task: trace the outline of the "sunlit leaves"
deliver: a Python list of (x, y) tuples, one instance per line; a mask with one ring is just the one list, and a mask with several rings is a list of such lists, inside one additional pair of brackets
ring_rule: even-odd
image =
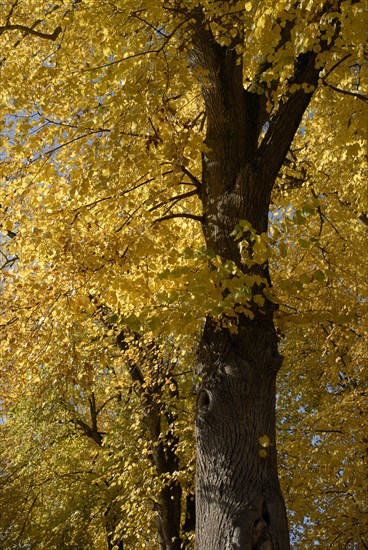
[[(155, 541), (153, 504), (167, 477), (157, 475), (151, 461), (152, 445), (142, 422), (142, 404), (136, 382), (132, 382), (129, 366), (139, 363), (144, 377), (143, 391), (151, 390), (160, 404), (168, 403), (175, 412), (175, 430), (181, 437), (176, 451), (184, 468), (172, 474), (187, 493), (192, 489), (193, 470), (191, 373), (196, 339), (208, 314), (235, 333), (239, 314), (250, 318), (270, 300), (274, 305), (285, 365), (279, 384), (280, 445), (286, 497), (291, 514), (295, 547), (359, 544), (365, 535), (363, 528), (366, 413), (365, 374), (367, 351), (367, 165), (366, 161), (367, 73), (363, 1), (323, 2), (318, 0), (266, 2), (201, 2), (207, 26), (222, 46), (231, 48), (243, 62), (245, 88), (264, 96), (271, 115), (295, 93), (314, 91), (308, 82), (292, 82), (297, 56), (311, 50), (322, 70), (310, 109), (303, 120), (273, 193), (268, 232), (258, 234), (246, 220), (239, 220), (232, 237), (240, 249), (241, 267), (205, 249), (201, 226), (201, 156), (209, 150), (203, 142), (206, 116), (198, 82), (209, 76), (204, 68), (189, 71), (187, 55), (192, 43), (190, 10), (198, 9), (199, 2), (120, 1), (112, 3), (89, 0), (56, 3), (21, 1), (1, 3), (0, 26), (12, 23), (50, 33), (62, 26), (56, 41), (40, 40), (17, 29), (1, 33), (1, 255), (1, 402), (11, 416), (4, 416), (1, 466), (15, 480), (4, 485), (2, 511), (13, 505), (2, 521), (12, 538), (47, 549), (75, 545), (103, 549), (108, 531), (134, 549)], [(101, 449), (82, 429), (90, 421), (92, 393), (96, 400), (103, 443)], [(256, 271), (269, 260), (273, 288)], [(260, 453), (265, 459), (270, 442), (266, 434), (259, 434)], [(107, 526), (104, 514), (110, 505), (120, 518)], [(164, 441), (171, 428), (166, 417), (160, 437)], [(116, 340), (125, 332), (125, 349)], [(150, 354), (154, 342), (161, 348)], [(136, 344), (137, 332), (144, 340)]]

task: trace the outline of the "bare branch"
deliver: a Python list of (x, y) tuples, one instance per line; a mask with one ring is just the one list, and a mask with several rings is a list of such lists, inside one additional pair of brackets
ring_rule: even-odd
[(170, 198), (166, 201), (164, 201), (150, 208), (149, 211), (151, 212), (169, 203), (170, 202), (175, 202), (175, 203), (181, 200), (182, 199), (197, 195), (197, 190), (193, 190)]
[(10, 320), (5, 323), (0, 324), (0, 328), (2, 328), (7, 327), (12, 325), (18, 321), (18, 317), (12, 317)]
[(188, 176), (191, 181), (196, 187), (199, 192), (202, 186), (201, 182), (184, 166), (180, 164), (180, 168), (184, 174)]
[(347, 59), (351, 57), (352, 54), (348, 53), (350, 54), (347, 54), (342, 58), (335, 63), (325, 74), (323, 77), (325, 79), (341, 64)]
[(73, 423), (81, 428), (85, 435), (94, 441), (100, 448), (102, 444), (102, 436), (100, 432), (96, 431), (92, 428), (80, 418), (76, 418), (78, 419), (73, 420)]
[(344, 90), (333, 85), (327, 82), (325, 78), (323, 78), (322, 81), (323, 84), (334, 91), (340, 93), (344, 95), (350, 96), (360, 100), (366, 103), (368, 103), (368, 97), (358, 93), (349, 91), (348, 90)]
[(145, 55), (152, 54), (156, 53), (157, 54), (161, 52), (162, 48), (158, 48), (158, 49), (147, 50), (133, 54), (127, 56), (122, 58), (96, 66), (84, 69), (84, 72), (91, 72), (102, 68), (106, 68), (111, 66), (114, 65), (119, 64), (125, 61)]
[(18, 24), (7, 24), (0, 27), (0, 34), (5, 33), (3, 32), (9, 31), (18, 30), (26, 34), (32, 35), (41, 38), (50, 40), (55, 41), (61, 32), (63, 27), (59, 26), (51, 33), (44, 33), (31, 28), (24, 25)]
[(119, 400), (120, 395), (118, 394), (114, 394), (105, 401), (101, 406), (96, 409), (96, 416), (100, 414), (100, 413), (108, 403), (115, 399)]
[(15, 0), (13, 4), (12, 5), (7, 17), (6, 24), (10, 24), (10, 21), (14, 10), (18, 3), (18, 0)]
[(1, 265), (0, 270), (1, 271), (7, 268), (8, 267), (12, 267), (14, 264), (19, 258), (20, 257), (16, 256), (12, 258), (7, 258), (5, 262)]
[(193, 214), (185, 213), (175, 213), (177, 214), (172, 214), (161, 217), (154, 221), (154, 223), (165, 221), (176, 218), (185, 218), (194, 220), (199, 222), (203, 224), (204, 220), (203, 216), (191, 215)]
[(72, 143), (87, 137), (100, 133), (100, 130), (97, 130), (88, 132), (82, 134), (71, 139), (66, 142), (59, 145), (43, 152), (29, 162), (29, 164), (32, 164), (38, 161), (46, 156), (49, 156), (66, 146), (71, 144)]

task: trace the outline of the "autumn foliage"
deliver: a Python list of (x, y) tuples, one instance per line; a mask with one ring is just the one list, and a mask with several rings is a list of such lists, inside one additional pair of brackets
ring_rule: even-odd
[[(363, 0), (248, 2), (117, 0), (66, 0), (53, 4), (42, 0), (2, 1), (0, 13), (0, 266), (0, 406), (0, 548), (78, 549), (168, 548), (165, 536), (178, 539), (181, 548), (194, 548), (193, 508), (195, 457), (193, 422), (195, 417), (196, 353), (206, 317), (231, 334), (236, 334), (241, 319), (253, 320), (255, 312), (272, 303), (282, 362), (276, 394), (279, 474), (289, 516), (291, 548), (366, 548), (368, 544), (366, 483), (367, 453), (368, 220), (367, 151), (368, 96), (366, 30), (367, 8)], [(246, 220), (238, 219), (229, 238), (238, 249), (245, 269), (207, 247), (203, 232), (202, 160), (209, 152), (206, 130), (209, 117), (204, 90), (211, 88), (210, 73), (193, 60), (195, 30), (199, 20), (220, 47), (233, 52), (241, 65), (244, 89), (258, 97), (264, 113), (255, 149), (274, 137), (266, 133), (293, 93), (311, 94), (311, 100), (280, 168), (271, 194), (267, 231), (259, 232)], [(308, 51), (320, 72), (315, 85), (296, 81), (296, 63)], [(259, 452), (266, 457), (272, 440), (260, 433)], [(268, 263), (272, 285), (254, 268)]]

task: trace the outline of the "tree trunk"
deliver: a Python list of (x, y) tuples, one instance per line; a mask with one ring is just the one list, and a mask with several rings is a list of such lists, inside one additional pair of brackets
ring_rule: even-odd
[[(243, 317), (239, 323), (238, 334), (232, 335), (226, 330), (218, 330), (212, 321), (207, 321), (200, 348), (200, 366), (203, 379), (198, 396), (196, 424), (197, 451), (196, 544), (199, 550), (289, 549), (287, 518), (278, 480), (275, 433), (275, 389), (276, 375), (282, 361), (277, 352), (276, 334), (272, 323), (267, 319), (249, 320)], [(260, 443), (267, 444), (265, 449)]]
[[(267, 65), (261, 61), (252, 86), (246, 91), (243, 86), (242, 58), (236, 54), (236, 44), (242, 45), (241, 28), (233, 43), (226, 47), (217, 43), (200, 8), (192, 13), (192, 47), (189, 53), (189, 61), (192, 69), (204, 69), (205, 77), (199, 77), (206, 109), (206, 150), (202, 159), (202, 181), (200, 192), (203, 209), (203, 230), (208, 248), (224, 261), (231, 260), (245, 275), (256, 276), (250, 283), (252, 298), (249, 304), (249, 313), (238, 314), (236, 334), (208, 317), (199, 349), (196, 424), (197, 457), (196, 492), (196, 549), (201, 550), (289, 550), (288, 522), (278, 479), (275, 428), (275, 408), (276, 376), (283, 360), (278, 352), (276, 331), (273, 320), (275, 306), (263, 295), (265, 305), (259, 306), (260, 300), (252, 300), (271, 284), (267, 264), (243, 263), (239, 247), (232, 234), (240, 220), (248, 221), (253, 229), (244, 235), (251, 258), (254, 232), (259, 235), (267, 231), (271, 191), (313, 92), (305, 92), (303, 86), (295, 86), (296, 91), (285, 96), (271, 118), (265, 109), (266, 99), (252, 91), (259, 89), (262, 74)], [(305, 88), (312, 91), (318, 82), (319, 70), (315, 66), (316, 52), (306, 52), (295, 58), (294, 73), (288, 84), (310, 84)], [(286, 25), (281, 38), (280, 47), (290, 38), (290, 26)], [(262, 127), (266, 129), (264, 137), (260, 138)]]
[[(196, 425), (197, 452), (196, 545), (199, 550), (227, 550), (276, 549), (285, 550), (289, 548), (288, 526), (284, 503), (278, 481), (276, 448), (275, 415), (276, 376), (282, 362), (277, 347), (277, 336), (273, 321), (274, 305), (266, 299), (262, 308), (251, 302), (250, 306), (252, 319), (243, 314), (239, 315), (236, 334), (218, 326), (211, 318), (207, 319), (199, 350), (198, 374), (201, 380), (198, 393)], [(240, 168), (236, 158), (230, 161), (228, 156), (217, 166), (211, 157), (215, 152), (213, 144), (209, 156), (204, 158), (203, 185), (204, 231), (208, 247), (223, 259), (231, 260), (248, 275), (260, 275), (268, 285), (269, 277), (267, 264), (248, 267), (241, 262), (239, 248), (231, 234), (240, 219), (247, 219), (259, 234), (267, 230), (267, 220), (270, 186), (265, 170), (245, 161)], [(221, 181), (224, 163), (233, 185), (224, 189), (225, 181)], [(263, 285), (255, 284), (252, 289), (253, 295), (262, 293)], [(249, 250), (252, 245), (251, 234), (248, 238)], [(216, 200), (213, 192), (219, 192)]]
[[(217, 326), (211, 318), (207, 319), (199, 351), (199, 362), (197, 373), (201, 379), (197, 402), (196, 431), (197, 448), (196, 513), (196, 547), (201, 550), (289, 549), (287, 518), (278, 480), (275, 429), (275, 398), (276, 376), (282, 361), (277, 349), (277, 337), (273, 322), (273, 305), (266, 300), (262, 309), (251, 303), (253, 319), (239, 315), (237, 334)], [(242, 81), (242, 69), (237, 63), (234, 53), (211, 42), (202, 27), (197, 34), (198, 59), (208, 64), (211, 86), (204, 86), (203, 91), (208, 115), (206, 141), (207, 151), (203, 158), (202, 188), (201, 195), (203, 206), (203, 229), (208, 247), (224, 260), (231, 260), (244, 272), (261, 276), (267, 284), (269, 280), (267, 264), (247, 268), (241, 261), (239, 247), (231, 234), (241, 219), (249, 221), (258, 235), (267, 230), (270, 195), (275, 176), (256, 155), (261, 105), (257, 97), (244, 91)], [(253, 285), (253, 294), (261, 293), (263, 286)], [(248, 244), (251, 249), (251, 235), (248, 233)]]
[[(182, 489), (180, 483), (175, 479), (170, 479), (171, 475), (179, 470), (179, 458), (177, 454), (178, 436), (169, 428), (164, 436), (162, 422), (165, 416), (168, 426), (175, 424), (176, 412), (164, 406), (162, 395), (162, 385), (146, 382), (142, 371), (136, 361), (127, 362), (132, 381), (135, 385), (136, 391), (140, 398), (143, 423), (146, 429), (151, 448), (152, 461), (159, 477), (167, 476), (164, 485), (157, 495), (154, 510), (156, 514), (155, 520), (159, 546), (160, 550), (180, 550), (182, 546), (182, 538), (180, 532)], [(120, 349), (124, 351), (127, 347), (126, 333), (123, 329), (117, 338), (117, 343)], [(155, 358), (155, 350), (154, 345), (148, 349), (149, 354), (148, 360)], [(140, 336), (136, 333), (135, 338), (139, 342)], [(166, 376), (171, 380), (171, 373)]]

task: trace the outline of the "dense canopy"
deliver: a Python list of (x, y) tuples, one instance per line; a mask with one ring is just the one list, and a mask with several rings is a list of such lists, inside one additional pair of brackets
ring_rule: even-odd
[[(194, 548), (193, 508), (195, 451), (193, 425), (196, 389), (200, 376), (195, 369), (197, 351), (206, 317), (231, 335), (271, 303), (283, 362), (276, 392), (279, 474), (288, 512), (292, 548), (368, 548), (368, 533), (364, 516), (368, 503), (364, 487), (367, 462), (368, 211), (367, 160), (368, 87), (366, 34), (367, 8), (363, 0), (248, 1), (74, 0), (8, 0), (0, 3), (0, 352), (0, 401), (2, 409), (0, 452), (0, 544), (2, 548), (76, 549), (168, 548), (165, 537), (176, 537), (182, 547)], [(209, 63), (212, 46), (233, 60), (231, 77), (239, 73), (247, 102), (257, 102), (248, 112), (255, 116), (256, 138), (246, 137), (249, 154), (261, 159), (276, 178), (269, 198), (268, 227), (257, 227), (253, 219), (236, 219), (225, 245), (238, 249), (239, 259), (209, 245), (209, 215), (221, 216), (221, 196), (213, 211), (204, 184), (223, 128), (216, 118), (222, 107), (211, 102), (217, 71)], [(276, 443), (262, 432), (256, 436), (261, 460)], [(300, 79), (306, 60), (313, 65), (313, 75)], [(301, 97), (308, 97), (299, 118), (293, 114)], [(232, 157), (234, 150), (225, 139), (224, 158)], [(218, 133), (208, 134), (215, 119)], [(269, 263), (270, 281), (262, 267)]]

